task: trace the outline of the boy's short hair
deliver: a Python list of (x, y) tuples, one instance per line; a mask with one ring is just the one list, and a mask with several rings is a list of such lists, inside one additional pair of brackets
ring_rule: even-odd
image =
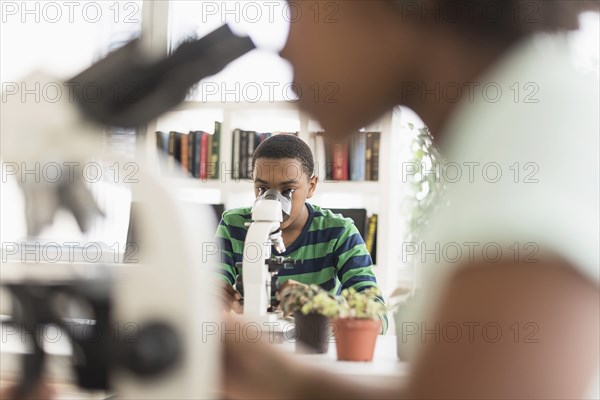
[(277, 134), (265, 140), (255, 149), (252, 160), (252, 171), (254, 171), (256, 160), (260, 158), (277, 159), (290, 158), (297, 159), (301, 164), (303, 170), (309, 178), (313, 176), (314, 170), (314, 161), (312, 152), (309, 146), (303, 140), (292, 134)]

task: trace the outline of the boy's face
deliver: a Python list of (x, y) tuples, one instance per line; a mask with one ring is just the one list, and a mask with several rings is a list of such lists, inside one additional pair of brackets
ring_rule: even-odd
[(260, 158), (256, 160), (253, 175), (255, 190), (255, 197), (259, 196), (269, 189), (276, 189), (283, 195), (287, 197), (291, 197), (292, 203), (292, 207), (289, 219), (281, 224), (281, 230), (285, 229), (294, 224), (302, 213), (306, 200), (312, 196), (316, 187), (318, 179), (316, 176), (309, 177), (303, 169), (300, 161), (293, 158), (276, 159)]

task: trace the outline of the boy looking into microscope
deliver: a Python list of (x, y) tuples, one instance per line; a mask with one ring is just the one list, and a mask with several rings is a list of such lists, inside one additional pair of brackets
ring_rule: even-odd
[[(273, 250), (273, 254), (304, 261), (290, 269), (282, 269), (279, 273), (279, 282), (283, 287), (292, 284), (316, 284), (333, 294), (339, 294), (342, 289), (351, 288), (361, 291), (370, 287), (377, 287), (377, 282), (372, 270), (372, 259), (359, 232), (351, 220), (307, 202), (313, 195), (318, 183), (318, 176), (314, 175), (314, 160), (309, 146), (299, 138), (290, 134), (280, 134), (268, 138), (257, 147), (252, 160), (252, 175), (256, 198), (272, 188), (291, 200), (291, 209), (288, 219), (281, 223), (282, 237), (286, 250), (280, 254)], [(221, 260), (219, 267), (219, 277), (223, 280), (230, 307), (239, 314), (242, 310), (241, 295), (233, 287), (240, 272), (235, 266), (236, 262), (241, 262), (247, 229), (246, 223), (251, 222), (251, 207), (228, 210), (222, 216), (216, 235), (220, 242)], [(382, 315), (383, 332), (387, 331), (387, 319)]]

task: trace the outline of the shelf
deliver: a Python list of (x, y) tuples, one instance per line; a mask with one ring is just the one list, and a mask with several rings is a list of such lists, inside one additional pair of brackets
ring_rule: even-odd
[[(172, 177), (167, 179), (171, 184), (177, 187), (204, 189), (216, 189), (229, 190), (237, 187), (245, 189), (253, 190), (252, 181), (244, 179), (236, 180), (230, 179), (223, 182), (218, 180), (208, 180), (204, 181), (197, 178)], [(316, 190), (319, 192), (323, 191), (332, 192), (354, 192), (358, 189), (362, 192), (373, 192), (372, 195), (379, 195), (379, 181), (320, 181)]]
[(374, 191), (373, 195), (379, 195), (379, 181), (320, 181), (317, 188), (317, 191), (325, 190), (333, 192), (334, 191), (339, 191), (343, 192), (348, 191), (354, 192), (357, 190), (364, 192), (369, 192)]
[(297, 105), (297, 102), (285, 101), (277, 101), (271, 102), (265, 101), (261, 101), (253, 103), (249, 102), (215, 102), (185, 101), (171, 110), (169, 112), (186, 111), (204, 109), (220, 109), (240, 111), (253, 110), (284, 110), (300, 112)]

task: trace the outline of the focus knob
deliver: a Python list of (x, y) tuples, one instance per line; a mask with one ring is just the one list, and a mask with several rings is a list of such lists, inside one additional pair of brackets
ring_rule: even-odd
[(162, 322), (154, 322), (145, 325), (140, 329), (137, 341), (129, 344), (125, 357), (125, 366), (139, 376), (148, 377), (159, 375), (172, 368), (181, 358), (182, 348), (179, 337), (172, 327)]

